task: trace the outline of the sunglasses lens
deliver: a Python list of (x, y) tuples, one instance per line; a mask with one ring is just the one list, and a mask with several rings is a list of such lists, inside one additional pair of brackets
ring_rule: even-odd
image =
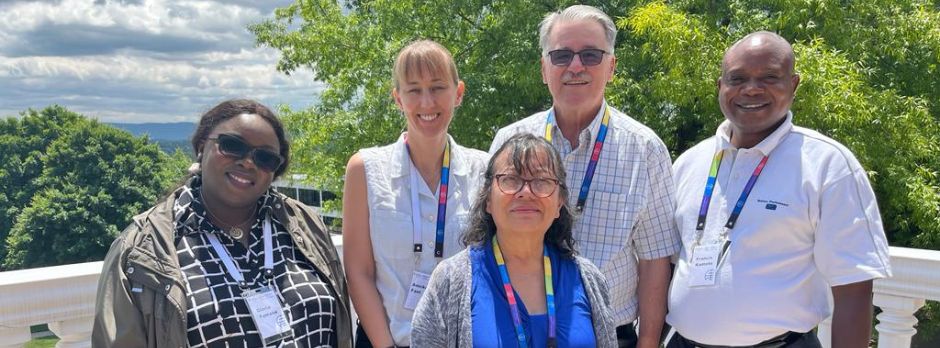
[(584, 50), (579, 53), (581, 61), (583, 65), (591, 66), (600, 64), (603, 57), (604, 51), (597, 49), (587, 49), (589, 50)]
[(266, 171), (270, 172), (274, 172), (278, 169), (282, 162), (281, 156), (270, 151), (262, 150), (256, 150), (252, 158), (253, 162), (260, 168)]
[(274, 172), (279, 168), (283, 161), (279, 154), (271, 151), (260, 149), (254, 149), (248, 144), (237, 137), (224, 134), (220, 134), (217, 139), (219, 150), (223, 155), (240, 160), (251, 154), (252, 161), (260, 169), (270, 172)]
[(550, 60), (553, 65), (566, 65), (570, 63), (574, 56), (574, 52), (570, 50), (557, 50), (549, 52)]
[(226, 135), (219, 135), (218, 140), (219, 149), (224, 155), (240, 159), (244, 157), (249, 150), (249, 146), (244, 142), (238, 138)]

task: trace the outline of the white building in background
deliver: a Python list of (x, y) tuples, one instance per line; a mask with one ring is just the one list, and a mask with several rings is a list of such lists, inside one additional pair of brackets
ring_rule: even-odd
[[(307, 183), (307, 174), (287, 174), (278, 179), (272, 184), (278, 192), (282, 193), (314, 208), (323, 218), (327, 226), (333, 227), (335, 222), (342, 219), (341, 211), (328, 211), (323, 209), (323, 203), (337, 198), (337, 195), (332, 192), (317, 188)], [(338, 229), (335, 229), (331, 232), (339, 233)]]

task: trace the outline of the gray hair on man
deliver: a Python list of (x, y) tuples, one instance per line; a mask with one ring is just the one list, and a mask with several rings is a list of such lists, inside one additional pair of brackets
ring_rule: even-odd
[(556, 23), (561, 22), (584, 20), (593, 20), (600, 24), (604, 30), (606, 40), (608, 45), (607, 50), (610, 54), (613, 54), (617, 31), (615, 24), (607, 14), (593, 6), (585, 5), (573, 5), (561, 11), (553, 12), (546, 15), (539, 27), (539, 42), (543, 56), (548, 54), (549, 45), (548, 38), (549, 34)]

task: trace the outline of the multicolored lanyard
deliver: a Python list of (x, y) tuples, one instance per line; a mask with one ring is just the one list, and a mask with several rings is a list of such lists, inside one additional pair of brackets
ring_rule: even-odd
[[(207, 233), (206, 237), (222, 262), (225, 269), (236, 283), (243, 289), (249, 288), (251, 284), (247, 283), (238, 265), (233, 261), (231, 256), (227, 250), (221, 243), (218, 238), (214, 233)], [(273, 257), (272, 224), (270, 216), (266, 216), (264, 222), (263, 228), (264, 254), (264, 276), (269, 282), (273, 277)]]
[[(608, 105), (605, 110), (591, 156), (579, 193), (576, 208), (578, 211), (582, 211), (586, 201), (603, 145), (606, 138), (610, 115), (610, 109)], [(546, 122), (545, 135), (545, 139), (550, 142), (552, 141), (552, 129), (555, 122), (554, 108), (548, 112), (548, 116)]]
[[(708, 209), (717, 178), (718, 171), (723, 157), (723, 150), (719, 150), (714, 157), (708, 176), (696, 226), (696, 245), (700, 241), (704, 232)], [(765, 166), (769, 156), (764, 156), (755, 169), (743, 190), (734, 208), (725, 225), (725, 229), (722, 233), (722, 238), (727, 238), (728, 231), (733, 229), (750, 193), (755, 185), (757, 179)]]
[[(503, 284), (513, 319), (520, 348), (528, 348), (526, 333), (522, 325), (517, 301), (513, 293), (513, 290), (505, 263), (495, 235), (492, 240), (494, 253), (498, 267), (500, 271)], [(557, 346), (556, 339), (556, 325), (554, 295), (551, 264), (546, 245), (543, 249), (543, 266), (545, 274), (545, 281), (546, 304), (548, 315), (548, 337), (546, 347), (553, 348)]]
[[(449, 141), (445, 141), (445, 146), (440, 180), (438, 206), (434, 256), (439, 258), (443, 258), (443, 250), (445, 231), (445, 222), (448, 190), (450, 157), (450, 145)], [(418, 198), (419, 176), (412, 160), (411, 163), (411, 194), (413, 229), (413, 253), (419, 253), (423, 251), (422, 242), (420, 207)], [(405, 141), (406, 150), (410, 157), (410, 150), (406, 136)]]

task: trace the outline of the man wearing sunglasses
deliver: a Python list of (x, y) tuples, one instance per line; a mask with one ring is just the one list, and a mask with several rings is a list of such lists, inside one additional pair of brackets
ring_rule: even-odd
[[(561, 153), (567, 173), (567, 186), (572, 188), (571, 199), (579, 213), (573, 232), (580, 253), (602, 269), (610, 286), (611, 306), (617, 326), (618, 346), (623, 347), (658, 347), (666, 310), (666, 295), (671, 271), (669, 258), (678, 252), (681, 244), (673, 219), (675, 196), (670, 157), (665, 146), (652, 130), (607, 104), (604, 98), (606, 84), (613, 78), (616, 62), (614, 51), (616, 28), (608, 15), (591, 6), (575, 5), (562, 11), (548, 14), (540, 26), (541, 74), (553, 98), (552, 109), (535, 114), (500, 130), (491, 145), (491, 154), (513, 135), (524, 132), (544, 136)], [(632, 323), (640, 316), (639, 339)]]

